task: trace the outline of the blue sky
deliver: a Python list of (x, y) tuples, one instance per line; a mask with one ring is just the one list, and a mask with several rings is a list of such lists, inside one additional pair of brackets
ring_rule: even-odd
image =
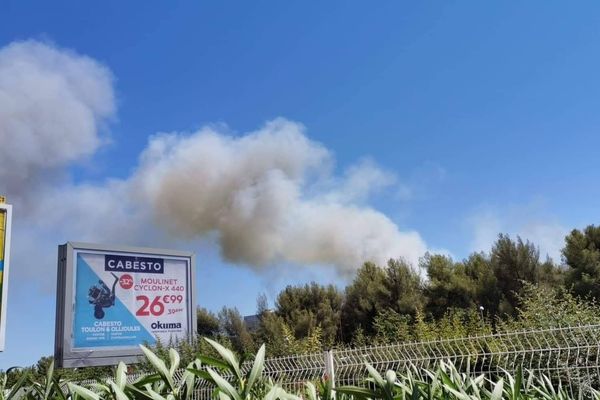
[[(489, 245), (498, 231), (524, 235), (539, 243), (542, 252), (557, 256), (563, 234), (570, 229), (597, 222), (600, 172), (596, 158), (600, 144), (600, 79), (600, 4), (593, 2), (576, 3), (531, 1), (524, 3), (454, 2), (379, 2), (375, 5), (356, 2), (152, 2), (144, 3), (107, 1), (102, 3), (7, 1), (0, 3), (0, 47), (28, 39), (89, 57), (112, 72), (115, 110), (101, 129), (111, 140), (84, 159), (67, 165), (63, 178), (73, 185), (103, 185), (108, 178), (128, 179), (134, 172), (151, 135), (161, 132), (193, 132), (204, 126), (219, 126), (239, 138), (278, 117), (304, 124), (306, 137), (328, 150), (335, 162), (335, 177), (366, 158), (395, 177), (395, 183), (379, 190), (367, 200), (368, 206), (384, 214), (402, 230), (417, 231), (429, 249), (442, 249), (459, 258)], [(343, 285), (344, 279), (330, 268), (300, 268), (284, 261), (259, 270), (223, 259), (215, 239), (206, 238), (176, 244), (198, 252), (198, 297), (201, 305), (216, 311), (225, 305), (238, 307), (245, 315), (254, 312), (256, 296), (263, 291), (272, 299), (283, 285), (315, 280)], [(35, 283), (34, 273), (55, 276), (51, 262), (28, 276), (14, 272), (9, 301), (7, 351), (0, 355), (0, 368), (28, 364), (53, 351), (54, 292)], [(67, 239), (78, 240), (69, 231), (45, 238), (56, 245)], [(20, 222), (16, 203), (15, 226)]]

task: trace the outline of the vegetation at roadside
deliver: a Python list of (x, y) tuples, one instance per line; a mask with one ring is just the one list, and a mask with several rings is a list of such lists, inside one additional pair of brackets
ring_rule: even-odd
[[(561, 260), (543, 258), (535, 244), (521, 238), (501, 234), (488, 252), (474, 253), (460, 261), (443, 254), (426, 254), (416, 266), (401, 260), (391, 260), (384, 266), (365, 261), (345, 288), (341, 289), (339, 285), (323, 285), (315, 283), (285, 287), (277, 296), (274, 307), (270, 308), (264, 295), (258, 297), (256, 323), (248, 324), (237, 309), (224, 307), (218, 314), (199, 307), (197, 314), (199, 336), (188, 342), (160, 344), (154, 349), (162, 359), (168, 359), (169, 347), (176, 347), (184, 363), (192, 362), (199, 354), (213, 354), (214, 349), (199, 337), (207, 337), (230, 348), (240, 356), (255, 354), (262, 343), (267, 343), (267, 357), (322, 351), (327, 348), (380, 344), (465, 336), (495, 332), (583, 324), (600, 324), (600, 307), (597, 302), (600, 297), (600, 226), (593, 225), (581, 230), (574, 230), (566, 236)], [(81, 380), (113, 374), (113, 368), (81, 368), (72, 370), (58, 370), (54, 373), (65, 379)], [(51, 362), (51, 357), (42, 357), (35, 366), (9, 373), (8, 382), (13, 384), (24, 372), (42, 381)], [(131, 368), (135, 370), (147, 370), (152, 367), (147, 363)]]
[(199, 398), (197, 392), (200, 386), (208, 390), (202, 398), (213, 398), (221, 400), (299, 400), (305, 398), (309, 400), (357, 400), (368, 399), (399, 400), (403, 399), (452, 400), (549, 399), (600, 398), (599, 393), (590, 387), (576, 394), (553, 382), (550, 377), (526, 372), (519, 368), (513, 374), (506, 372), (493, 376), (473, 376), (467, 372), (459, 371), (452, 364), (441, 362), (436, 370), (432, 371), (413, 368), (398, 372), (389, 370), (382, 374), (369, 364), (364, 364), (368, 374), (361, 385), (334, 387), (326, 376), (317, 382), (308, 381), (292, 388), (285, 388), (264, 374), (266, 347), (261, 346), (247, 368), (242, 368), (242, 364), (235, 353), (210, 339), (205, 340), (217, 356), (200, 355), (182, 369), (182, 360), (178, 352), (171, 348), (166, 361), (147, 348), (142, 347), (150, 369), (147, 374), (132, 382), (127, 381), (127, 366), (121, 362), (112, 376), (93, 385), (84, 386), (71, 382), (61, 381), (56, 374), (51, 363), (43, 379), (38, 381), (25, 374), (13, 386), (8, 386), (6, 379), (0, 380), (0, 393), (3, 400), (16, 400), (24, 398), (28, 400), (189, 400)]

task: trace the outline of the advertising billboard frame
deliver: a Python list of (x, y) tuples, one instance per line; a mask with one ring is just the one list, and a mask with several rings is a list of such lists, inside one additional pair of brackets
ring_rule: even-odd
[(196, 332), (196, 327), (195, 254), (191, 252), (174, 250), (117, 245), (110, 245), (76, 242), (69, 242), (59, 246), (58, 256), (56, 315), (55, 346), (54, 356), (58, 367), (68, 368), (110, 365), (115, 365), (122, 361), (126, 363), (134, 363), (139, 361), (143, 351), (137, 346), (120, 346), (116, 348), (78, 348), (74, 346), (73, 327), (74, 327), (76, 274), (75, 255), (79, 252), (88, 252), (102, 254), (115, 254), (133, 256), (179, 259), (186, 259), (188, 268), (186, 275), (188, 281), (187, 290), (187, 317), (188, 337), (193, 337)]
[(4, 263), (1, 286), (2, 293), (1, 297), (0, 314), (0, 352), (4, 351), (5, 347), (7, 311), (8, 289), (10, 262), (11, 236), (12, 228), (12, 205), (4, 203), (0, 201), (0, 210), (3, 210), (5, 214), (4, 239)]

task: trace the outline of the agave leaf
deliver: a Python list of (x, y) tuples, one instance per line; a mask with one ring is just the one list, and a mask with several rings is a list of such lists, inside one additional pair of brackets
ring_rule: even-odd
[(236, 373), (235, 372), (231, 366), (227, 363), (217, 359), (208, 356), (200, 355), (199, 354), (198, 358), (202, 363), (213, 366), (220, 369), (225, 370), (231, 371), (232, 373)]
[(90, 386), (96, 394), (97, 393), (110, 394), (110, 388), (107, 386), (103, 384), (97, 383), (92, 383)]
[(452, 380), (448, 375), (448, 374), (441, 369), (440, 368), (439, 372), (441, 379), (441, 380), (445, 387), (450, 388), (456, 391), (460, 390), (459, 389), (457, 385)]
[(49, 365), (46, 374), (46, 383), (45, 381), (46, 386), (44, 394), (44, 399), (48, 399), (50, 395), (51, 391), (53, 387), (54, 364), (54, 360), (52, 360)]
[(515, 377), (515, 379), (512, 392), (512, 400), (518, 400), (520, 397), (521, 390), (523, 379), (523, 374), (522, 367), (523, 366), (519, 365), (516, 372)]
[(264, 400), (273, 400), (281, 398), (286, 394), (284, 390), (278, 386), (273, 386), (267, 394), (265, 395)]
[(112, 389), (115, 396), (115, 400), (129, 400), (128, 396), (127, 396), (118, 384), (109, 379), (110, 380), (106, 380)]
[(245, 390), (249, 394), (251, 390), (257, 378), (257, 377), (261, 375), (264, 368), (265, 350), (265, 345), (263, 344), (258, 351), (255, 357), (254, 363), (248, 377)]
[(234, 353), (217, 342), (208, 338), (203, 339), (208, 342), (221, 356), (226, 362), (230, 365), (238, 379), (238, 380), (242, 380), (242, 375), (240, 369), (238, 361)]
[(148, 385), (146, 387), (146, 391), (152, 400), (166, 400), (166, 398), (154, 390)]
[(170, 369), (169, 371), (171, 376), (173, 376), (179, 366), (181, 360), (179, 355), (177, 351), (173, 348), (172, 347), (169, 351), (170, 365)]
[(81, 386), (70, 383), (67, 384), (70, 390), (78, 396), (83, 398), (85, 400), (100, 400), (100, 396), (92, 391), (88, 389)]
[(184, 383), (185, 387), (185, 394), (184, 399), (189, 400), (190, 399), (194, 391), (195, 385), (195, 375), (188, 371), (186, 371), (183, 378)]
[(306, 392), (308, 399), (309, 400), (318, 400), (316, 388), (312, 382), (305, 382)]
[(220, 391), (218, 392), (219, 400), (231, 400), (231, 398), (224, 393)]
[(132, 397), (136, 400), (143, 400), (141, 399), (148, 400), (153, 400), (152, 396), (145, 391), (142, 390), (132, 385), (128, 384), (126, 388), (127, 393), (132, 393), (133, 395)]
[(365, 363), (366, 367), (370, 375), (380, 387), (383, 387), (385, 384), (383, 377), (379, 374), (379, 372), (375, 370), (373, 366), (366, 362)]
[(369, 389), (355, 386), (342, 386), (335, 389), (336, 393), (346, 394), (347, 395), (352, 396), (359, 399), (373, 398), (377, 398), (378, 396), (377, 392), (373, 391)]
[[(25, 381), (27, 380), (29, 376), (28, 373), (23, 373), (19, 378), (17, 382), (13, 385), (9, 393), (6, 398), (6, 400), (11, 400), (19, 391), (24, 385)], [(6, 373), (5, 376), (6, 378)]]
[(115, 375), (115, 382), (118, 387), (123, 391), (127, 383), (126, 365), (122, 362), (121, 361), (118, 365)]
[(233, 387), (230, 383), (217, 373), (208, 366), (207, 371), (216, 385), (224, 392), (229, 396), (235, 400), (242, 400), (240, 395)]
[(456, 390), (448, 386), (447, 386), (444, 388), (453, 394), (459, 399), (466, 400), (471, 400), (471, 398), (466, 394), (458, 390)]
[(501, 400), (502, 398), (503, 391), (504, 385), (504, 379), (502, 378), (501, 377), (495, 385), (490, 397), (490, 400)]
[(152, 384), (156, 382), (161, 380), (161, 376), (158, 374), (150, 374), (150, 375), (139, 377), (132, 385), (139, 388), (144, 386), (148, 384)]
[(210, 374), (206, 371), (201, 370), (193, 368), (188, 368), (187, 370), (191, 373), (201, 378), (209, 381), (213, 381), (213, 380)]
[(174, 389), (174, 384), (172, 376), (166, 366), (165, 362), (150, 350), (144, 346), (140, 345), (141, 348), (149, 362), (152, 364), (155, 369), (161, 376), (168, 383), (172, 390)]

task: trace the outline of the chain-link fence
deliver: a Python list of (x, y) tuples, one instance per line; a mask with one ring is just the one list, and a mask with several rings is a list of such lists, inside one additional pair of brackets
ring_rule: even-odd
[[(368, 375), (365, 366), (366, 361), (382, 372), (389, 369), (402, 371), (411, 366), (421, 369), (435, 369), (440, 361), (449, 361), (462, 371), (477, 375), (484, 374), (491, 378), (504, 371), (514, 372), (520, 365), (525, 370), (548, 376), (556, 384), (560, 383), (574, 393), (592, 387), (598, 388), (600, 384), (600, 325), (588, 325), (510, 332), (468, 337), (404, 343), (348, 349), (338, 349), (317, 353), (266, 359), (264, 374), (289, 390), (295, 391), (301, 388), (306, 381), (315, 381), (326, 375), (333, 380), (334, 385), (360, 385)], [(200, 380), (198, 385), (194, 400), (210, 399), (213, 389), (209, 382)], [(243, 369), (247, 370), (252, 364), (244, 364)], [(129, 376), (132, 381), (138, 376)], [(86, 381), (81, 384), (89, 384), (93, 381)]]

